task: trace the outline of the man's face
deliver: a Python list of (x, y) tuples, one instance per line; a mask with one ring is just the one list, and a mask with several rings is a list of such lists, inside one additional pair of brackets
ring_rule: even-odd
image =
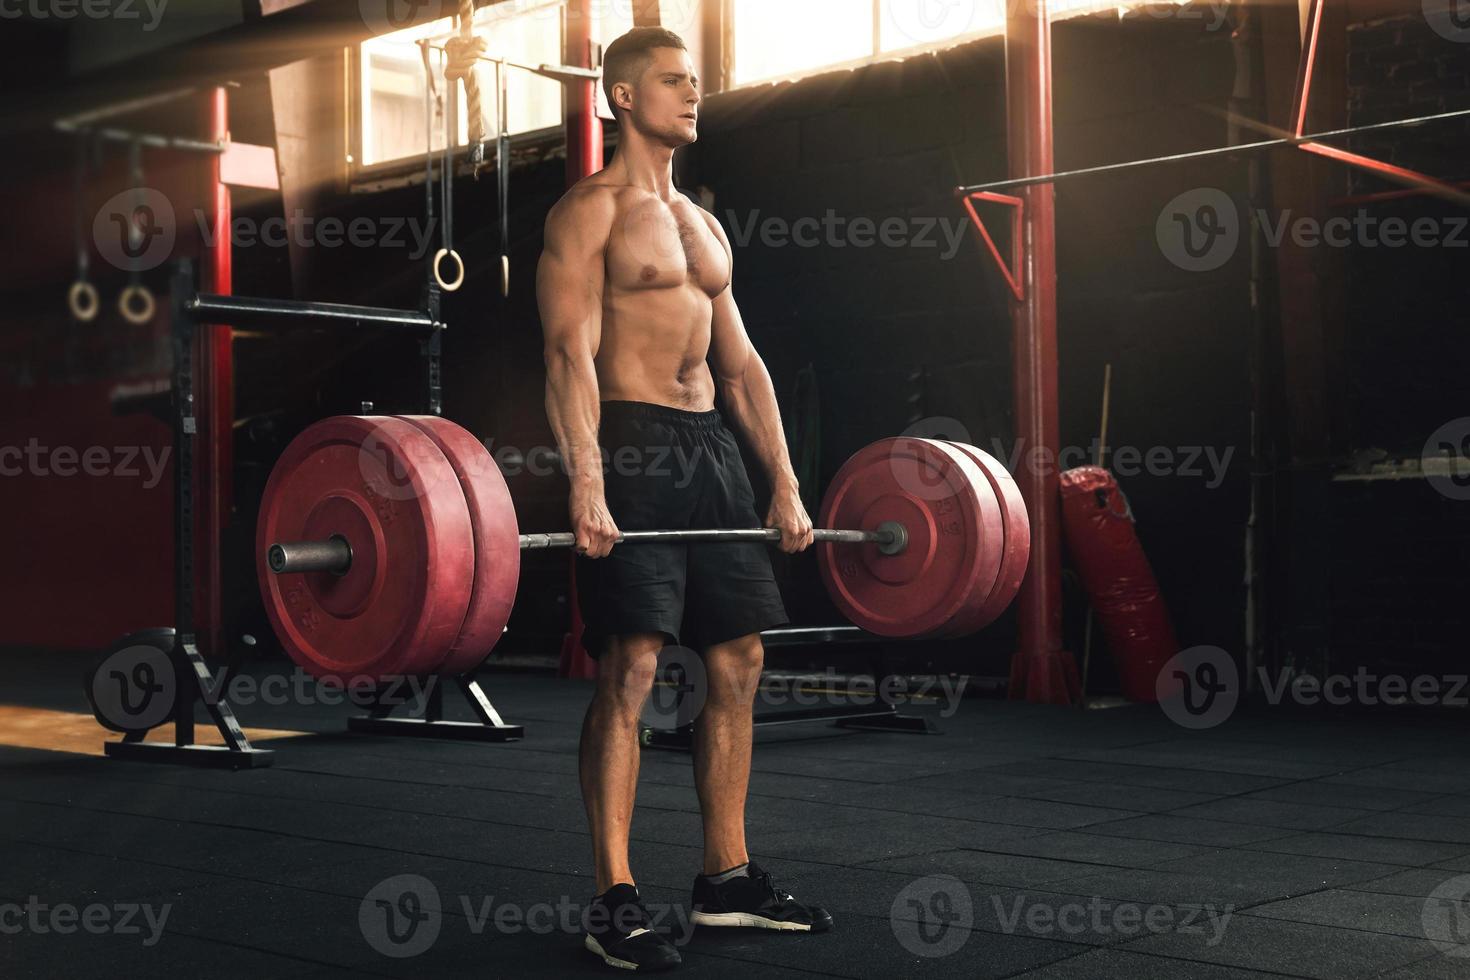
[(675, 48), (656, 48), (651, 51), (652, 61), (633, 87), (630, 119), (635, 128), (644, 135), (671, 147), (678, 147), (696, 142), (698, 109), (700, 101), (698, 81), (689, 52)]

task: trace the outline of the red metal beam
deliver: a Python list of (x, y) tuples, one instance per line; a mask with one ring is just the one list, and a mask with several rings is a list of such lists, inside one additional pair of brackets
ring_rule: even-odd
[[(1453, 201), (1464, 203), (1465, 196), (1453, 185), (1423, 173), (1317, 142), (1305, 142), (1298, 145), (1301, 150), (1372, 172), (1398, 183)], [(1299, 138), (1305, 134), (1306, 120), (1316, 65), (1324, 6), (1321, 0), (1311, 0), (1307, 18), (1306, 30), (1298, 74), (1297, 96), (1293, 114), (1295, 121), (1293, 135)]]
[[(1032, 532), (1031, 564), (1019, 596), (1019, 641), (1010, 672), (1010, 697), (1036, 702), (1069, 704), (1080, 690), (1075, 659), (1062, 648), (1060, 504), (1056, 463), (1059, 448), (1056, 255), (1053, 184), (1027, 186), (1020, 193), (1021, 264), (1017, 271), (1021, 296), (1013, 306), (1015, 415), (1020, 464), (1016, 478), (1028, 506)], [(1006, 36), (1006, 73), (1009, 170), (1013, 178), (1053, 173), (1052, 70), (1050, 21), (1046, 0), (1008, 5)]]
[[(596, 112), (597, 103), (596, 96), (598, 81), (567, 82), (567, 112), (566, 127), (567, 149), (566, 181), (568, 188), (584, 177), (604, 169), (602, 123)], [(565, 64), (587, 68), (600, 68), (600, 58), (594, 56), (594, 44), (591, 34), (591, 0), (570, 0), (566, 8)]]

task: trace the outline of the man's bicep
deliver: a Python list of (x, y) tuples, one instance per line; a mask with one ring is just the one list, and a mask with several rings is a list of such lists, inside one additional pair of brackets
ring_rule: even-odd
[(714, 374), (721, 384), (735, 383), (742, 379), (753, 351), (731, 288), (727, 288), (714, 299), (711, 328), (711, 363)]

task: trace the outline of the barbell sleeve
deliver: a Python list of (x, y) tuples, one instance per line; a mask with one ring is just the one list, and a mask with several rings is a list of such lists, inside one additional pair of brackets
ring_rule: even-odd
[[(343, 575), (351, 566), (352, 553), (349, 543), (339, 535), (325, 541), (279, 543), (271, 545), (267, 553), (267, 566), (276, 574), (325, 571)], [(708, 529), (631, 531), (620, 534), (617, 544), (703, 542), (780, 542), (781, 531), (770, 528)], [(813, 529), (814, 541), (837, 543), (876, 543), (883, 555), (894, 555), (904, 552), (908, 543), (907, 529), (897, 521), (885, 521), (872, 531), (837, 529)], [(570, 532), (519, 534), (519, 545), (522, 550), (538, 550), (575, 547), (576, 537)]]
[(271, 544), (267, 552), (267, 565), (276, 574), (303, 571), (328, 571), (341, 575), (351, 568), (352, 550), (347, 540), (338, 534), (324, 541), (295, 542)]

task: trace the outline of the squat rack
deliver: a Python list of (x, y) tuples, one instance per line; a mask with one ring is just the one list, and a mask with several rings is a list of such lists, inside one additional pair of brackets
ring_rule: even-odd
[[(237, 769), (269, 766), (273, 752), (251, 746), (222, 691), (214, 690), (208, 667), (199, 651), (195, 619), (195, 439), (200, 432), (195, 411), (194, 355), (201, 326), (246, 326), (279, 329), (342, 329), (391, 328), (423, 334), (420, 344), (424, 401), (432, 415), (442, 412), (441, 369), (442, 335), (447, 326), (440, 320), (440, 293), (429, 286), (422, 310), (408, 310), (197, 293), (192, 261), (177, 263), (171, 282), (171, 350), (173, 362), (171, 409), (174, 458), (173, 501), (174, 505), (175, 643), (169, 655), (175, 677), (172, 742), (145, 742), (146, 729), (127, 732), (121, 741), (108, 741), (103, 749), (108, 757)], [(195, 740), (194, 703), (202, 699), (225, 745), (199, 745)], [(505, 737), (513, 726), (504, 726), (473, 679), (461, 679), (473, 706), (488, 708), (490, 718), (481, 710), (482, 720)], [(390, 726), (406, 723), (385, 718), (387, 712), (379, 703), (368, 716)], [(437, 713), (442, 707), (442, 695), (437, 684), (431, 694), (430, 708)]]
[[(1059, 443), (1056, 244), (1054, 184), (1058, 181), (1153, 166), (1290, 147), (1373, 172), (1415, 190), (1470, 204), (1470, 192), (1432, 176), (1323, 143), (1325, 139), (1433, 123), (1469, 116), (1467, 109), (1307, 134), (1306, 120), (1322, 29), (1324, 0), (1309, 0), (1292, 110), (1293, 128), (1284, 133), (1257, 121), (1232, 117), (1232, 121), (1275, 137), (1255, 142), (1058, 172), (1053, 162), (1051, 24), (1047, 0), (1008, 5), (1006, 28), (1006, 70), (1008, 179), (959, 186), (954, 189), (1012, 294), (1014, 404), (1017, 440), (1056, 456)], [(1019, 595), (1019, 639), (1010, 674), (1010, 696), (1046, 703), (1071, 703), (1081, 693), (1075, 658), (1062, 649), (1060, 516), (1058, 473), (1028, 466), (1015, 475), (1032, 518), (1032, 564)], [(980, 200), (1011, 208), (1011, 260), (1005, 261), (974, 205)]]

